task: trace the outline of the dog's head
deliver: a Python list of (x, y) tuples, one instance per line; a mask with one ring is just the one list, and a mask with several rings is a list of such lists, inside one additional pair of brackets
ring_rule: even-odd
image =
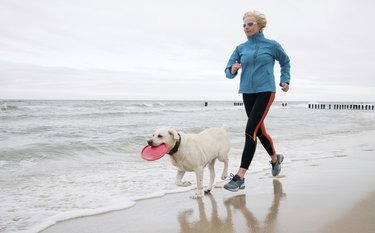
[(153, 134), (151, 138), (147, 141), (148, 145), (153, 146), (159, 146), (159, 145), (164, 143), (167, 144), (171, 150), (179, 139), (179, 137), (178, 133), (175, 129), (169, 128), (160, 128), (162, 129), (157, 129)]

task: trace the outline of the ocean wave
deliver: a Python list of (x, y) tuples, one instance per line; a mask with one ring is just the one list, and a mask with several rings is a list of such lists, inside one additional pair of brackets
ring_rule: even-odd
[[(191, 112), (189, 113), (204, 112), (212, 112), (216, 111), (229, 110), (233, 111), (238, 110), (243, 110), (242, 108), (232, 107), (224, 107), (206, 108), (202, 108), (199, 107), (195, 108), (181, 108), (183, 109), (175, 108), (148, 108), (130, 108), (122, 110), (112, 111), (98, 111), (98, 110), (83, 112), (76, 111), (60, 113), (59, 114), (53, 113), (50, 114), (46, 113), (42, 115), (37, 113), (33, 115), (25, 116), (24, 114), (16, 116), (26, 119), (27, 117), (31, 119), (33, 118), (49, 118), (47, 117), (63, 119), (74, 118), (80, 118), (84, 119), (91, 118), (101, 118), (106, 117), (104, 118), (117, 117), (123, 117), (135, 115), (156, 115), (172, 113), (184, 113)], [(13, 119), (11, 118), (15, 116), (9, 116), (8, 120), (9, 119)]]
[(127, 101), (80, 101), (14, 101), (10, 103), (4, 103), (1, 105), (3, 110), (17, 109), (20, 115), (39, 116), (58, 116), (62, 117), (79, 115), (77, 116), (98, 116), (113, 115), (136, 114), (143, 114), (165, 112), (176, 112), (184, 111), (182, 112), (195, 111), (213, 111), (228, 108), (232, 109), (239, 108), (228, 103), (210, 103), (208, 107), (204, 106), (203, 102), (197, 101), (190, 102), (178, 101), (155, 102), (151, 101), (137, 102)]
[(18, 109), (18, 107), (14, 105), (9, 105), (6, 103), (1, 104), (0, 102), (0, 110), (3, 111), (8, 111)]
[(101, 214), (103, 214), (115, 211), (124, 210), (135, 206), (138, 201), (156, 198), (162, 197), (169, 194), (174, 194), (183, 192), (187, 192), (193, 189), (193, 187), (184, 187), (180, 188), (171, 190), (166, 190), (152, 193), (148, 195), (140, 196), (133, 198), (124, 199), (118, 200), (114, 203), (107, 206), (93, 209), (83, 209), (79, 210), (69, 211), (62, 213), (57, 214), (46, 219), (43, 222), (32, 228), (30, 230), (20, 231), (20, 233), (35, 233), (40, 232), (54, 225), (59, 222), (65, 221), (76, 218), (82, 217), (86, 217)]
[(161, 107), (166, 106), (166, 103), (158, 102), (156, 103), (135, 103), (130, 105), (129, 108), (137, 107), (141, 107), (141, 108), (145, 107), (149, 108), (154, 107)]
[(71, 219), (82, 217), (85, 217), (95, 215), (102, 214), (114, 211), (121, 210), (132, 207), (136, 204), (136, 202), (129, 200), (122, 200), (117, 203), (110, 206), (98, 208), (96, 209), (86, 209), (70, 211), (58, 214), (53, 216), (46, 219), (41, 223), (40, 223), (36, 226), (28, 230), (20, 231), (20, 233), (37, 233), (42, 231), (54, 225), (59, 222), (65, 221)]
[(0, 160), (0, 168), (1, 168), (7, 164), (8, 162), (4, 160)]
[(53, 143), (55, 144), (37, 143), (27, 146), (25, 145), (20, 148), (14, 147), (10, 148), (8, 147), (4, 148), (0, 148), (1, 158), (5, 161), (11, 161), (16, 162), (18, 161), (21, 166), (29, 164), (37, 160), (58, 158), (61, 159), (73, 159), (83, 154), (89, 154), (98, 155), (107, 153), (100, 148), (94, 145), (81, 142), (71, 143), (66, 143), (61, 144)]

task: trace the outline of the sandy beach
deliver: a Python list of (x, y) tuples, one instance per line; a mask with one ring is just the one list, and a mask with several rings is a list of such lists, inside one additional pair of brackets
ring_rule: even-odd
[(315, 150), (317, 154), (326, 151), (326, 158), (312, 159), (292, 167), (288, 165), (288, 159), (284, 160), (282, 174), (276, 178), (272, 177), (269, 170), (246, 175), (246, 189), (233, 193), (225, 190), (221, 187), (226, 182), (219, 182), (211, 194), (205, 196), (201, 199), (195, 200), (190, 198), (195, 191), (173, 194), (168, 194), (162, 197), (138, 201), (135, 206), (127, 209), (91, 216), (78, 218), (60, 222), (41, 232), (44, 233), (83, 232), (127, 232), (132, 233), (161, 232), (165, 233), (184, 232), (274, 232), (281, 233), (302, 232), (306, 233), (311, 232), (369, 233), (375, 231), (375, 178), (373, 170), (375, 159), (375, 142), (371, 139), (375, 132), (367, 132), (354, 135), (345, 135), (333, 137), (306, 147), (308, 151)]

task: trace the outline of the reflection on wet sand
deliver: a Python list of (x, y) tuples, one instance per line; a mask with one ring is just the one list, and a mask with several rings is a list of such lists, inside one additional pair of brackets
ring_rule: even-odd
[[(224, 200), (224, 205), (227, 215), (225, 218), (220, 218), (218, 212), (218, 206), (214, 196), (210, 194), (206, 195), (210, 200), (211, 208), (211, 216), (207, 217), (204, 200), (208, 200), (206, 198), (197, 200), (199, 212), (198, 221), (189, 221), (189, 217), (194, 214), (193, 208), (179, 213), (178, 218), (180, 225), (180, 232), (184, 233), (213, 232), (219, 232), (228, 233), (237, 232), (236, 228), (244, 229), (248, 228), (247, 232), (256, 233), (270, 233), (275, 232), (276, 219), (278, 214), (279, 206), (281, 198), (285, 195), (282, 189), (282, 185), (280, 181), (274, 178), (273, 183), (273, 191), (274, 189), (273, 201), (263, 224), (260, 224), (259, 220), (254, 215), (246, 204), (246, 194), (243, 194)], [(236, 226), (233, 222), (233, 209), (239, 210), (246, 220), (247, 226)], [(240, 221), (234, 221), (237, 223)]]

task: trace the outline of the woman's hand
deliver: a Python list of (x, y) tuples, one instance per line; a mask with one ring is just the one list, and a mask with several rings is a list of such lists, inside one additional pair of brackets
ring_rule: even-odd
[(237, 71), (241, 68), (241, 64), (238, 63), (238, 61), (236, 61), (235, 64), (232, 65), (231, 70), (232, 75), (233, 74), (237, 73)]
[(287, 83), (282, 83), (281, 86), (282, 86), (282, 90), (285, 92), (287, 92), (289, 89), (289, 84)]

